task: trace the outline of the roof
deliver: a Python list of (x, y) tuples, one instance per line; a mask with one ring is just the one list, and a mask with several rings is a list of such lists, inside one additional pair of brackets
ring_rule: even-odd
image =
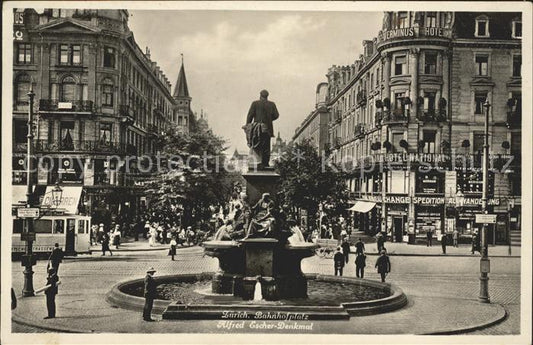
[(189, 94), (186, 78), (184, 68), (184, 66), (183, 61), (182, 63), (178, 77), (174, 91), (173, 96), (174, 97), (190, 97)]

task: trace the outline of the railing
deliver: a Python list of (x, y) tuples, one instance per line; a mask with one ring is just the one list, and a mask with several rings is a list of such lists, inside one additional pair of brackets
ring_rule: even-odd
[(361, 90), (363, 91), (359, 91), (356, 96), (356, 100), (358, 105), (363, 106), (365, 105), (367, 101), (366, 92), (365, 90)]
[(383, 111), (382, 123), (384, 124), (389, 123), (404, 123), (408, 122), (409, 116), (409, 110), (396, 109), (392, 111), (388, 110)]
[(355, 126), (354, 133), (354, 134), (356, 138), (364, 135), (365, 131), (364, 125), (362, 124), (358, 124)]
[(105, 141), (70, 141), (56, 140), (52, 141), (44, 140), (35, 140), (35, 150), (38, 152), (56, 152), (60, 151), (79, 152), (95, 152), (117, 154), (135, 154), (136, 150), (134, 146), (130, 144), (121, 143)]
[(418, 119), (421, 121), (426, 122), (445, 122), (446, 120), (446, 111), (444, 110), (428, 109), (426, 109), (418, 115)]
[(62, 102), (62, 101), (46, 99), (41, 99), (39, 102), (39, 111), (68, 112), (87, 112), (91, 113), (94, 112), (94, 106), (93, 101), (86, 100), (70, 101)]

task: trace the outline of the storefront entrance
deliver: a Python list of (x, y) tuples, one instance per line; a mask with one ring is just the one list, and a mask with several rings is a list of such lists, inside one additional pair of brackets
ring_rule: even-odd
[(405, 225), (404, 217), (393, 217), (393, 227), (394, 241), (397, 242), (402, 242), (403, 238), (404, 230), (404, 223)]

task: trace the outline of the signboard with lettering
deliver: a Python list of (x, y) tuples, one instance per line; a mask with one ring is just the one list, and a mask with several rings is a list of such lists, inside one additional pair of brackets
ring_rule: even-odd
[(404, 28), (401, 28), (384, 31), (380, 31), (378, 35), (378, 42), (380, 42), (397, 39), (407, 39), (423, 37), (444, 38), (451, 38), (452, 34), (451, 29), (444, 28), (440, 27), (408, 27)]
[(58, 102), (58, 109), (72, 109), (72, 102)]
[(479, 224), (495, 224), (496, 222), (497, 215), (495, 214), (476, 214), (475, 217), (475, 222)]
[(17, 217), (20, 218), (38, 218), (39, 216), (39, 208), (18, 208), (17, 211)]

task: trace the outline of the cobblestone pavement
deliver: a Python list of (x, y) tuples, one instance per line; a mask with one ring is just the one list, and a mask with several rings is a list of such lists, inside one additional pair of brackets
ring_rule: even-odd
[[(110, 282), (143, 277), (147, 267), (153, 266), (160, 274), (185, 273), (212, 271), (217, 270), (217, 261), (208, 257), (204, 257), (202, 247), (181, 248), (174, 263), (166, 255), (166, 251), (142, 251), (118, 253), (114, 256), (82, 255), (77, 258), (65, 260), (59, 270), (64, 283), (58, 296), (58, 313), (63, 307), (69, 311), (79, 311), (81, 319), (91, 320), (91, 314), (100, 308), (98, 305), (85, 305), (83, 301), (70, 298), (68, 304), (60, 304), (62, 298), (69, 299), (69, 292), (104, 295), (112, 287)], [(442, 306), (447, 298), (460, 298), (471, 305), (476, 300), (479, 289), (479, 257), (430, 256), (426, 257), (412, 256), (391, 256), (392, 271), (387, 280), (401, 287), (411, 300), (409, 308), (418, 308), (417, 303), (424, 301), (430, 305)], [(491, 334), (516, 334), (520, 332), (520, 257), (499, 257), (491, 259), (491, 269), (489, 285), (491, 301), (503, 305), (509, 313), (509, 317), (502, 323), (471, 333), (480, 335)], [(302, 268), (304, 272), (312, 273), (333, 274), (333, 260), (314, 257), (303, 261)], [(22, 268), (19, 262), (14, 262), (12, 271), (13, 283), (16, 292), (20, 293), (22, 286)], [(34, 269), (34, 284), (37, 289), (45, 282), (45, 262), (40, 261)], [(368, 256), (365, 279), (378, 280), (379, 278), (373, 267), (376, 257)], [(41, 319), (46, 310), (43, 296), (31, 300), (43, 309), (37, 307), (35, 312)], [(42, 330), (29, 326), (13, 323), (13, 332), (37, 332)], [(354, 256), (350, 256), (350, 264), (345, 269), (345, 275), (355, 276)], [(459, 319), (468, 315), (468, 309), (462, 309), (463, 315), (443, 315), (443, 317)], [(404, 332), (408, 332), (409, 325), (405, 324)], [(398, 311), (398, 317), (407, 311)], [(58, 318), (54, 322), (66, 322)], [(400, 331), (401, 322), (396, 326)], [(26, 303), (21, 299), (20, 304)]]

